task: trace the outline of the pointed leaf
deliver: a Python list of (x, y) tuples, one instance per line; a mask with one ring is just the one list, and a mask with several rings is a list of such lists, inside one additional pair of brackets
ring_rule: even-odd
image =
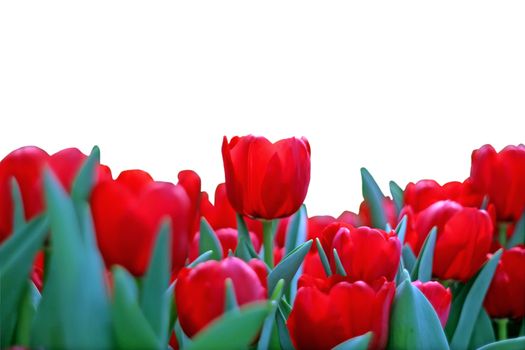
[(234, 310), (226, 313), (221, 317), (213, 322), (194, 337), (192, 343), (185, 350), (230, 349), (245, 349), (254, 339), (261, 328), (270, 308), (269, 303), (253, 303), (238, 310)]
[(408, 244), (405, 244), (402, 249), (402, 256), (404, 265), (407, 270), (411, 271), (413, 270), (416, 263), (416, 257), (411, 248)]
[(407, 215), (404, 215), (398, 224), (395, 230), (397, 236), (401, 244), (401, 246), (403, 246), (405, 238), (406, 233), (407, 225), (408, 218)]
[(212, 228), (204, 217), (201, 218), (200, 226), (199, 249), (199, 253), (201, 254), (209, 250), (213, 251), (210, 259), (217, 260), (222, 259), (222, 250), (220, 242)]
[(15, 342), (18, 346), (29, 347), (30, 345), (30, 335), (31, 327), (41, 296), (37, 288), (32, 281), (28, 281), (26, 289), (23, 295), (23, 299), (19, 307), (16, 331)]
[(282, 350), (294, 350), (294, 348), (286, 323), (285, 317), (281, 311), (280, 307), (276, 313), (276, 322), (278, 331), (279, 339)]
[(48, 222), (47, 217), (40, 215), (29, 222), (11, 235), (0, 247), (0, 322), (2, 325), (2, 335), (0, 338), (1, 348), (7, 347), (12, 338), (12, 332), (14, 328), (16, 320), (16, 311), (22, 299), (24, 290), (33, 265), (34, 258), (44, 241), (48, 228)]
[(383, 207), (383, 202), (385, 197), (374, 179), (371, 175), (366, 168), (361, 168), (362, 187), (362, 191), (364, 199), (368, 206), (370, 210), (372, 220), (372, 224), (374, 227), (383, 229), (387, 223), (386, 218)]
[(307, 214), (305, 205), (303, 204), (295, 214), (294, 213), (288, 224), (286, 234), (285, 250), (285, 254), (288, 254), (300, 244), (304, 242), (306, 237), (307, 221)]
[(478, 349), (479, 350), (521, 350), (525, 349), (525, 337), (518, 337), (520, 338), (516, 338), (504, 340), (488, 344)]
[(338, 254), (337, 250), (334, 247), (333, 252), (333, 254), (335, 262), (336, 268), (336, 273), (342, 276), (347, 276), (347, 274), (342, 263)]
[(366, 350), (368, 349), (368, 345), (371, 340), (372, 336), (372, 332), (368, 332), (364, 334), (363, 335), (352, 338), (338, 345), (331, 350)]
[(210, 250), (203, 253), (192, 262), (186, 266), (189, 268), (193, 268), (202, 262), (210, 260), (213, 254), (213, 251)]
[(480, 271), (469, 289), (457, 323), (450, 344), (451, 349), (465, 349), (469, 344), (475, 324), (472, 321), (473, 315), (477, 318), (482, 306), (483, 301), (494, 274), (496, 268), (502, 253), (502, 249), (499, 249), (484, 265)]
[(437, 232), (437, 228), (433, 227), (427, 236), (423, 244), (422, 248), (414, 266), (412, 270), (411, 275), (412, 280), (419, 280), (422, 282), (426, 282), (431, 280), (432, 274), (433, 259), (435, 246), (436, 242)]
[(236, 214), (237, 216), (238, 245), (236, 250), (235, 255), (241, 259), (247, 262), (253, 258), (258, 258), (258, 255), (254, 248), (250, 237), (249, 232), (243, 217), (239, 214)]
[(507, 243), (507, 249), (509, 249), (517, 245), (521, 244), (525, 244), (525, 210), (524, 212), (515, 226), (514, 231)]
[(469, 345), (468, 349), (476, 349), (487, 344), (495, 342), (496, 340), (491, 320), (485, 309), (482, 308), (479, 313), (477, 318)]
[(293, 278), (297, 272), (310, 248), (312, 244), (312, 239), (302, 244), (287, 255), (282, 260), (268, 276), (268, 290), (272, 292), (277, 283), (280, 279), (284, 279), (285, 283), (285, 287), (290, 284)]
[(100, 150), (98, 146), (94, 146), (90, 154), (81, 167), (72, 185), (71, 196), (74, 201), (84, 201), (88, 200), (95, 182), (96, 175), (96, 169), (100, 162)]
[(169, 312), (169, 299), (166, 298), (166, 291), (169, 286), (171, 267), (171, 225), (169, 220), (164, 220), (161, 225), (157, 237), (156, 242), (148, 268), (142, 280), (142, 287), (140, 297), (140, 305), (145, 317), (154, 331), (160, 343), (166, 343), (168, 334)]
[(404, 204), (404, 192), (402, 188), (394, 181), (390, 181), (389, 184), (390, 191), (394, 202), (396, 207), (396, 211), (398, 215), (399, 214)]
[(316, 245), (318, 254), (320, 258), (324, 271), (327, 277), (331, 276), (332, 275), (331, 268), (329, 264), (328, 259), (320, 242), (319, 238), (315, 238)]
[(274, 291), (278, 295), (273, 295), (272, 298), (271, 305), (269, 313), (264, 322), (260, 337), (257, 346), (257, 350), (265, 350), (270, 348), (272, 333), (275, 323), (276, 312), (278, 308), (278, 301), (282, 293), (282, 289), (285, 281), (281, 279), (277, 285)]
[(409, 279), (405, 279), (401, 284), (397, 290), (394, 302), (391, 311), (388, 348), (395, 349), (449, 349), (447, 340), (442, 328), (438, 317), (433, 307), (427, 299), (417, 287), (413, 286)]
[(227, 278), (225, 281), (225, 308), (224, 312), (233, 311), (231, 310), (236, 310), (240, 307), (239, 306), (237, 302), (235, 290), (231, 278)]
[(21, 193), (20, 188), (16, 179), (13, 176), (11, 179), (11, 193), (13, 205), (13, 230), (15, 234), (25, 223), (25, 215), (22, 196)]

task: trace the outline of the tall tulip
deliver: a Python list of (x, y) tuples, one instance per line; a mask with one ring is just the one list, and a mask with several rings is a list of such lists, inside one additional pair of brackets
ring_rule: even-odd
[(266, 289), (258, 274), (265, 269), (257, 264), (262, 264), (260, 260), (253, 260), (247, 263), (235, 257), (229, 257), (221, 261), (207, 261), (198, 265), (194, 268), (183, 268), (179, 274), (175, 290), (175, 297), (178, 315), (181, 327), (188, 336), (192, 337), (221, 315), (225, 310), (225, 284), (227, 278), (231, 279), (238, 306), (264, 299), (266, 298)]
[(110, 180), (99, 183), (94, 189), (91, 198), (91, 202), (98, 244), (107, 265), (119, 264), (125, 267), (133, 274), (139, 276), (146, 271), (157, 232), (164, 217), (171, 218), (172, 236), (172, 257), (173, 269), (176, 271), (184, 265), (187, 255), (190, 234), (191, 203), (184, 187), (170, 183), (154, 181), (148, 173), (138, 170), (129, 170), (121, 173), (116, 180)]
[(388, 327), (390, 311), (395, 292), (395, 284), (382, 278), (368, 284), (362, 281), (352, 282), (340, 276), (334, 276), (327, 279), (313, 279), (305, 277), (300, 278), (299, 287), (292, 310), (287, 323), (294, 346), (297, 350), (312, 349), (329, 349), (349, 339), (363, 334), (369, 331), (373, 331), (373, 337), (369, 349), (385, 348), (388, 337)]

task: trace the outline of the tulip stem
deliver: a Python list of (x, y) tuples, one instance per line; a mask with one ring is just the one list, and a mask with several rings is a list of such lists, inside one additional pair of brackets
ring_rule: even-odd
[(498, 340), (505, 340), (508, 338), (507, 329), (508, 320), (507, 318), (503, 318), (501, 319), (497, 319), (496, 322), (498, 326)]
[(264, 257), (264, 261), (270, 268), (274, 268), (273, 257), (273, 239), (274, 225), (273, 221), (269, 220), (263, 220), (263, 237)]
[(507, 240), (507, 228), (508, 224), (504, 222), (498, 225), (498, 233), (499, 243), (504, 247), (506, 246)]

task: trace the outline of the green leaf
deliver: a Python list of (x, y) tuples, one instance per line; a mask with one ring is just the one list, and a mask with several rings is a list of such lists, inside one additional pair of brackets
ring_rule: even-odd
[(320, 258), (324, 271), (327, 277), (331, 276), (332, 274), (331, 268), (329, 264), (328, 259), (320, 242), (319, 238), (316, 238), (315, 240), (318, 254)]
[(97, 166), (100, 164), (100, 150), (98, 146), (94, 146), (90, 154), (83, 164), (78, 172), (72, 185), (71, 196), (74, 201), (84, 201), (88, 200), (95, 182)]
[(284, 297), (280, 299), (279, 308), (283, 313), (283, 314), (285, 317), (287, 319), (292, 310), (292, 307)]
[(220, 242), (212, 228), (204, 217), (201, 218), (200, 226), (199, 249), (199, 253), (201, 254), (207, 251), (211, 250), (213, 252), (209, 259), (218, 260), (222, 259), (222, 250)]
[(258, 258), (258, 255), (254, 248), (250, 237), (249, 232), (243, 217), (238, 213), (236, 214), (237, 220), (238, 243), (235, 255), (241, 259), (247, 262), (253, 258)]
[(402, 256), (400, 258), (399, 266), (398, 264), (398, 269), (396, 274), (395, 279), (396, 286), (399, 286), (405, 279), (404, 273), (405, 269)]
[(389, 184), (390, 191), (394, 202), (396, 207), (396, 211), (398, 215), (399, 214), (403, 207), (404, 203), (404, 192), (402, 188), (394, 181), (390, 181)]
[(285, 287), (290, 284), (293, 278), (297, 272), (310, 248), (312, 244), (312, 239), (302, 244), (287, 255), (282, 260), (268, 275), (268, 290), (272, 292), (277, 283), (280, 279), (284, 279), (285, 283)]
[(337, 250), (334, 247), (333, 252), (333, 254), (335, 262), (336, 268), (336, 273), (342, 276), (347, 276), (347, 274), (342, 263), (338, 254)]
[(299, 209), (292, 217), (289, 222), (287, 228), (285, 246), (285, 254), (288, 254), (299, 245), (304, 242), (306, 237), (307, 221), (307, 214), (305, 205), (303, 204)]
[(17, 181), (13, 176), (11, 179), (11, 193), (13, 204), (13, 231), (16, 232), (25, 224), (25, 216), (22, 195)]
[(417, 287), (413, 286), (407, 277), (398, 288), (394, 302), (391, 310), (389, 336), (388, 349), (449, 349), (446, 337), (441, 326), (440, 321), (433, 307), (424, 295)]
[(525, 349), (525, 337), (518, 337), (520, 338), (516, 338), (504, 340), (488, 344), (478, 349), (479, 350), (521, 350)]
[(352, 338), (334, 347), (332, 350), (364, 350), (368, 349), (368, 345), (372, 338), (372, 332), (368, 332), (364, 334), (363, 335)]
[[(485, 263), (468, 290), (466, 296), (464, 303), (451, 339), (450, 344), (451, 349), (465, 349), (469, 344), (474, 327), (473, 317), (477, 318), (482, 306), (483, 301), (494, 274), (496, 268), (502, 253), (502, 249), (500, 249), (491, 257), (489, 261)], [(449, 328), (448, 322), (446, 327)]]
[(185, 334), (180, 325), (180, 323), (178, 319), (175, 324), (174, 330), (176, 335), (177, 341), (179, 345), (179, 349), (186, 349), (191, 343), (192, 342), (190, 338)]
[(11, 235), (0, 247), (0, 292), (0, 321), (2, 325), (2, 335), (0, 338), (1, 348), (7, 347), (10, 343), (16, 322), (16, 311), (22, 299), (24, 290), (33, 265), (34, 258), (44, 241), (48, 228), (48, 221), (46, 216), (40, 215), (29, 222)]
[(169, 287), (169, 283), (171, 270), (171, 225), (169, 220), (163, 220), (158, 233), (155, 246), (153, 252), (148, 268), (142, 280), (142, 285), (140, 297), (140, 305), (145, 317), (154, 331), (160, 343), (167, 343), (168, 337), (169, 311), (169, 300), (166, 295), (166, 292)]
[(383, 207), (383, 202), (385, 197), (374, 179), (371, 175), (366, 168), (361, 168), (362, 188), (363, 197), (369, 208), (371, 213), (372, 225), (377, 228), (383, 229), (387, 223), (386, 218)]
[(412, 271), (413, 270), (416, 263), (416, 257), (411, 248), (408, 244), (405, 244), (402, 249), (402, 255), (403, 263), (406, 269), (410, 271)]
[(512, 235), (508, 241), (506, 246), (508, 250), (509, 249), (517, 245), (521, 244), (525, 244), (525, 210), (516, 224)]
[(263, 350), (271, 348), (270, 346), (272, 338), (272, 331), (274, 330), (276, 319), (276, 312), (278, 308), (278, 301), (282, 295), (282, 291), (284, 284), (284, 280), (281, 279), (277, 285), (272, 296), (271, 305), (270, 311), (264, 322), (260, 337), (257, 346), (257, 350)]
[(29, 347), (30, 345), (30, 335), (31, 327), (41, 296), (37, 288), (32, 281), (28, 281), (26, 289), (24, 292), (23, 300), (20, 304), (16, 329), (16, 335), (15, 342), (18, 346)]
[(186, 266), (189, 268), (193, 268), (197, 266), (199, 264), (206, 261), (210, 260), (213, 254), (213, 251), (210, 250), (203, 253), (192, 262)]
[(436, 241), (437, 233), (437, 228), (433, 227), (427, 236), (424, 242), (419, 255), (412, 270), (411, 275), (412, 280), (418, 280), (424, 282), (430, 281), (432, 274), (433, 259)]
[(479, 313), (474, 328), (469, 344), (469, 349), (476, 349), (487, 344), (495, 342), (496, 340), (491, 320), (489, 316), (486, 311), (482, 308)]
[(235, 290), (231, 278), (227, 278), (225, 281), (225, 305), (224, 312), (235, 310), (239, 308), (239, 306), (237, 302)]
[(123, 268), (117, 266), (113, 268), (114, 284), (114, 294), (112, 306), (113, 326), (116, 339), (117, 347), (121, 349), (160, 349), (161, 345), (148, 321), (141, 310), (138, 301), (138, 291), (133, 277)]
[(278, 331), (280, 345), (283, 350), (294, 350), (294, 348), (288, 329), (286, 325), (286, 320), (280, 308), (279, 307), (276, 313), (276, 323)]
[(401, 246), (403, 246), (406, 234), (407, 226), (407, 222), (408, 220), (407, 215), (404, 215), (400, 221), (399, 222), (395, 230), (397, 236), (401, 244)]
[(104, 278), (104, 270), (99, 252), (96, 248), (89, 208), (85, 203), (79, 205), (79, 218), (72, 201), (51, 172), (47, 169), (44, 174), (44, 189), (51, 229), (51, 252), (49, 259), (46, 283), (32, 329), (31, 347), (60, 348), (92, 348), (103, 349), (112, 347), (110, 323), (109, 304)]
[(257, 334), (260, 330), (271, 306), (265, 303), (253, 303), (238, 310), (234, 310), (226, 313), (221, 317), (213, 322), (195, 336), (191, 344), (185, 350), (231, 349), (245, 349), (252, 343)]

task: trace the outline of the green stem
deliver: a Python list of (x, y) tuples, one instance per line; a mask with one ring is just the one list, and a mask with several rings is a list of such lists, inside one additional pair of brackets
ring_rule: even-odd
[(264, 220), (263, 223), (263, 237), (264, 257), (264, 261), (270, 268), (274, 268), (273, 257), (273, 236), (274, 226), (272, 221)]
[(504, 222), (498, 224), (498, 239), (500, 244), (504, 247), (506, 246), (507, 240), (507, 230), (508, 224)]
[(498, 340), (505, 340), (508, 338), (507, 329), (508, 319), (506, 318), (502, 318), (504, 319), (497, 319), (496, 322), (498, 326)]

